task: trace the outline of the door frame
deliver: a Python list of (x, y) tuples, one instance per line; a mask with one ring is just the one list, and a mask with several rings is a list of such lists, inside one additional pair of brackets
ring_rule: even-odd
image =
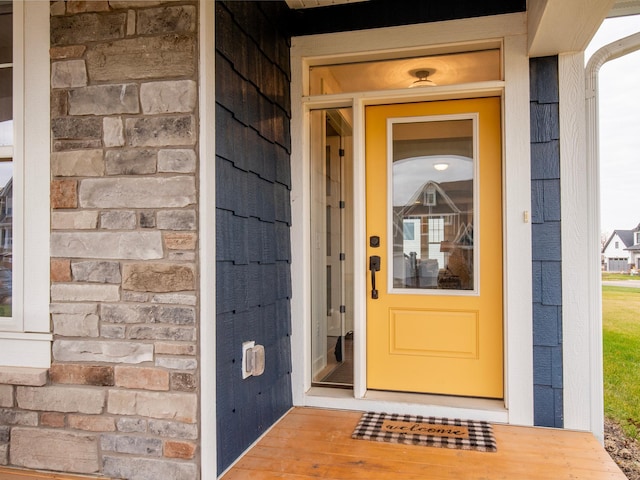
[[(483, 98), (397, 104), (367, 107), (366, 144), (367, 185), (386, 184), (383, 191), (366, 191), (367, 244), (371, 235), (379, 235), (381, 248), (366, 248), (366, 256), (379, 255), (381, 259), (379, 294), (373, 300), (369, 289), (366, 296), (367, 312), (367, 380), (378, 389), (423, 392), (447, 390), (469, 398), (484, 396), (502, 400), (504, 384), (504, 355), (503, 288), (496, 290), (494, 286), (503, 286), (503, 231), (502, 218), (503, 202), (501, 188), (490, 187), (496, 182), (502, 186), (502, 152), (501, 97), (488, 96)], [(472, 161), (471, 191), (472, 213), (461, 222), (471, 221), (473, 231), (472, 286), (460, 286), (449, 289), (427, 289), (406, 285), (395, 287), (395, 256), (399, 240), (393, 233), (396, 224), (395, 181), (395, 126), (420, 124), (425, 139), (430, 124), (465, 120), (468, 129), (470, 152), (458, 154), (470, 156)], [(475, 353), (468, 350), (447, 353), (437, 353), (425, 344), (408, 346), (406, 322), (412, 322), (419, 316), (425, 320), (428, 314), (434, 333), (445, 326), (452, 329), (451, 322), (464, 322), (464, 331), (475, 337)], [(441, 373), (435, 376), (449, 386), (428, 379), (417, 380), (416, 371), (430, 372), (433, 367)], [(413, 196), (425, 179), (404, 191)], [(441, 269), (448, 265), (456, 269), (451, 259), (440, 264)], [(461, 234), (457, 228), (452, 226), (453, 236)], [(414, 156), (423, 154), (412, 150)], [(468, 382), (460, 381), (467, 375)], [(416, 337), (413, 328), (410, 337)]]
[[(291, 55), (292, 69), (292, 195), (292, 385), (294, 405), (363, 410), (381, 409), (402, 413), (464, 416), (521, 425), (533, 425), (532, 277), (530, 207), (529, 60), (527, 54), (526, 13), (431, 23), (427, 29), (419, 25), (296, 37), (292, 39)], [(366, 272), (364, 209), (364, 109), (366, 105), (442, 99), (469, 98), (489, 95), (503, 97), (503, 167), (504, 323), (505, 395), (504, 404), (478, 399), (467, 400), (421, 395), (369, 392), (366, 383), (364, 335), (358, 333), (365, 332)], [(311, 388), (310, 347), (310, 229), (306, 220), (309, 209), (309, 142), (308, 113), (311, 108), (352, 107), (354, 116), (354, 217), (360, 219), (354, 226), (354, 271), (363, 273), (355, 278), (355, 326), (354, 361), (356, 368), (353, 391)], [(502, 48), (504, 80), (461, 85), (432, 87), (426, 91), (399, 90), (305, 97), (309, 66), (384, 57), (427, 54), (437, 48), (441, 51), (464, 51), (478, 48), (478, 44)]]

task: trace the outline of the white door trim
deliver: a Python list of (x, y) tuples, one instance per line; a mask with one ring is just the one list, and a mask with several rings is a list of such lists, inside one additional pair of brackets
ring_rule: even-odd
[[(361, 410), (379, 408), (391, 411), (447, 415), (454, 414), (524, 425), (533, 425), (533, 390), (531, 232), (528, 216), (530, 205), (529, 63), (527, 55), (526, 14), (511, 14), (433, 23), (427, 28), (417, 25), (293, 38), (291, 51), (292, 71), (292, 231), (292, 383), (294, 404)], [(355, 271), (363, 273), (356, 276), (354, 288), (357, 299), (354, 311), (356, 318), (356, 332), (364, 332), (365, 267), (364, 191), (364, 104), (382, 100), (390, 102), (408, 98), (409, 93), (401, 91), (305, 98), (305, 87), (308, 83), (308, 65), (335, 61), (353, 61), (358, 57), (375, 55), (388, 57), (394, 53), (406, 55), (408, 51), (418, 52), (433, 47), (463, 51), (476, 43), (494, 41), (503, 44), (505, 82), (469, 87), (435, 87), (433, 98), (477, 92), (493, 92), (503, 96), (504, 197), (505, 359), (505, 399), (507, 410), (467, 402), (439, 404), (434, 398), (393, 395), (382, 397), (367, 391), (362, 367), (354, 383), (354, 392), (322, 389), (311, 391), (310, 342), (310, 231), (307, 220), (309, 209), (309, 153), (308, 110), (310, 105), (319, 108), (352, 106), (354, 110), (354, 149), (356, 181), (354, 187), (355, 217), (360, 219), (355, 226)], [(357, 369), (365, 362), (364, 342), (358, 342), (356, 337), (354, 361)]]

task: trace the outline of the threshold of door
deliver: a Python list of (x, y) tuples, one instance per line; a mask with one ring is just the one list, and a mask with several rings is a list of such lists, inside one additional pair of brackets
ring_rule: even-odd
[(311, 387), (304, 397), (303, 406), (347, 410), (368, 411), (441, 417), (480, 420), (496, 423), (509, 423), (509, 416), (503, 400), (409, 393), (368, 390), (363, 398), (355, 398), (352, 390), (317, 387)]

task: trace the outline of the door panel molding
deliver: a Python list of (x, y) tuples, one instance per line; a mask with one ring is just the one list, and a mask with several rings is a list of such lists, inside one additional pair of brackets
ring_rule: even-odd
[[(390, 310), (390, 343), (389, 348), (391, 353), (395, 355), (419, 355), (436, 357), (478, 359), (479, 349), (479, 311), (440, 310), (428, 309), (406, 309), (398, 308)], [(439, 335), (446, 327), (456, 328), (457, 336)]]

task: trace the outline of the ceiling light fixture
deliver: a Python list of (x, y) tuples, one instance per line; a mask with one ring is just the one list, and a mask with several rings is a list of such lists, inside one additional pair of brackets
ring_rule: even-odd
[(437, 84), (427, 78), (435, 71), (425, 69), (421, 69), (411, 73), (419, 79), (414, 81), (409, 86), (410, 88), (419, 87), (425, 87), (436, 86)]
[(449, 165), (448, 163), (436, 163), (435, 165), (434, 163), (434, 168), (439, 171), (443, 171), (447, 169), (448, 169)]

